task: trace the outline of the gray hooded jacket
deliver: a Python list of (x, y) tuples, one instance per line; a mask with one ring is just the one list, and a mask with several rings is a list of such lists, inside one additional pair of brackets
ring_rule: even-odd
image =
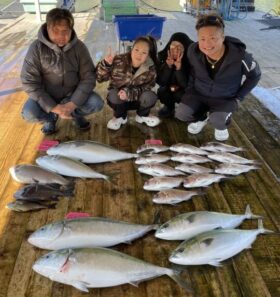
[(51, 42), (47, 37), (47, 31), (46, 24), (43, 24), (38, 33), (38, 38), (30, 46), (24, 61), (21, 73), (21, 78), (24, 90), (27, 92), (30, 98), (38, 102), (42, 109), (48, 112), (65, 98), (69, 97), (72, 102), (79, 106), (83, 105), (88, 98), (96, 83), (95, 68), (87, 48), (84, 43), (77, 38), (76, 34), (73, 29), (70, 42), (62, 48)]

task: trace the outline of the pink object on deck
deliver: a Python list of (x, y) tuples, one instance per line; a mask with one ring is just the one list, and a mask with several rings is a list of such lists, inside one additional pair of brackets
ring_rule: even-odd
[(41, 151), (46, 151), (50, 148), (54, 146), (59, 144), (59, 141), (55, 140), (43, 140), (41, 144), (39, 145), (38, 150)]
[(145, 139), (145, 144), (160, 145), (162, 145), (162, 141), (158, 139), (147, 139), (146, 141)]
[(67, 219), (71, 219), (83, 217), (90, 217), (92, 216), (88, 213), (80, 212), (72, 212), (68, 213), (65, 217)]

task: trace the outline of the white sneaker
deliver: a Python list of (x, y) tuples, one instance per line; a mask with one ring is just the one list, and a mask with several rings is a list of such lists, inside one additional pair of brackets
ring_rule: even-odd
[(158, 125), (160, 123), (160, 119), (158, 117), (151, 115), (147, 116), (147, 117), (136, 115), (135, 119), (137, 123), (144, 123), (148, 126), (150, 127), (154, 127)]
[(204, 121), (200, 121), (189, 124), (187, 128), (188, 132), (192, 134), (196, 134), (200, 133), (206, 124), (207, 124), (208, 119), (207, 117)]
[(120, 128), (122, 124), (126, 124), (127, 122), (127, 118), (123, 119), (122, 117), (118, 118), (113, 117), (112, 119), (108, 121), (107, 126), (107, 128), (112, 130), (116, 130), (120, 129)]
[(219, 141), (224, 141), (228, 139), (229, 137), (228, 129), (221, 130), (215, 129), (215, 139)]

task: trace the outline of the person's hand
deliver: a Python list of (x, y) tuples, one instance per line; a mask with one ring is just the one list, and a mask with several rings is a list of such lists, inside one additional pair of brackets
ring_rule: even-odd
[(63, 119), (71, 119), (73, 118), (71, 114), (77, 106), (72, 102), (71, 101), (64, 104), (59, 104), (54, 107), (51, 111), (52, 112), (57, 114)]
[(125, 91), (121, 89), (118, 93), (119, 98), (124, 101), (126, 101), (128, 99), (126, 91)]
[(104, 57), (106, 58), (104, 58), (107, 64), (112, 65), (115, 55), (115, 54), (112, 53), (112, 50), (110, 46), (108, 49), (108, 54)]
[(182, 65), (182, 58), (184, 53), (181, 51), (180, 50), (177, 54), (177, 58), (178, 59), (174, 60), (174, 64), (176, 68), (176, 70), (180, 70)]
[(174, 63), (174, 60), (171, 54), (170, 49), (169, 51), (168, 49), (167, 54), (166, 64), (171, 68)]

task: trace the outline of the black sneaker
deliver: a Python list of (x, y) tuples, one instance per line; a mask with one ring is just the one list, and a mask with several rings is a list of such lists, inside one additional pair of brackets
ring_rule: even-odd
[(88, 121), (83, 117), (76, 117), (75, 116), (74, 121), (76, 125), (79, 130), (83, 130), (83, 131), (91, 129), (90, 128), (90, 122)]
[(174, 117), (174, 109), (170, 110), (172, 109), (170, 109), (166, 106), (165, 106), (161, 108), (158, 113), (158, 116), (162, 118), (170, 118)]

